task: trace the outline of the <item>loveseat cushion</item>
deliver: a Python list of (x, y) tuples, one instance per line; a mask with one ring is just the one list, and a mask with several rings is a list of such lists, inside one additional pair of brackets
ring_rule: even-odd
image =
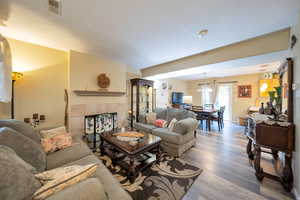
[(148, 133), (151, 133), (153, 129), (158, 128), (153, 125), (140, 123), (141, 122), (137, 122), (135, 123), (134, 124), (134, 128), (135, 128), (140, 131)]
[(29, 125), (21, 121), (11, 119), (9, 120), (0, 120), (0, 128), (4, 127), (8, 127), (13, 129), (19, 132), (25, 136), (29, 138), (35, 142), (40, 145), (41, 141), (41, 138), (38, 132), (39, 131), (37, 131)]
[(73, 145), (64, 149), (51, 153), (47, 155), (47, 167), (45, 167), (49, 170), (50, 169), (56, 168), (68, 163), (75, 161), (84, 157), (91, 154), (91, 152), (87, 145), (78, 137), (74, 137), (73, 140)]
[(193, 132), (197, 129), (198, 125), (198, 121), (195, 119), (191, 118), (187, 118), (176, 122), (173, 129), (174, 132), (178, 133), (183, 135), (189, 133), (189, 132)]
[(0, 200), (19, 200), (30, 199), (34, 192), (41, 187), (40, 182), (36, 179), (35, 179), (34, 175), (30, 170), (29, 164), (24, 163), (24, 161), (16, 155), (14, 151), (4, 148), (0, 148), (0, 175), (1, 179), (0, 184)]
[(88, 164), (97, 163), (98, 165), (95, 176), (97, 178), (103, 183), (104, 183), (104, 189), (109, 199), (114, 200), (121, 200), (119, 199), (126, 200), (132, 200), (132, 199), (128, 193), (123, 189), (122, 188), (119, 182), (109, 171), (104, 165), (101, 160), (99, 160), (96, 156), (92, 155), (91, 155), (84, 157), (79, 160), (69, 163), (63, 166), (78, 165), (84, 165)]
[(167, 120), (167, 109), (163, 108), (156, 108), (155, 111), (157, 114), (157, 119), (162, 119)]
[(164, 142), (176, 144), (178, 145), (183, 144), (193, 139), (194, 139), (194, 134), (191, 134), (193, 133), (183, 135), (179, 133), (169, 131), (167, 128), (157, 128), (152, 131), (152, 134), (161, 137), (161, 138), (163, 141)]
[(167, 120), (169, 124), (171, 120), (175, 118), (177, 121), (178, 119), (178, 121), (183, 119), (184, 117), (184, 111), (183, 109), (167, 108), (166, 120)]
[(105, 193), (103, 184), (101, 183), (99, 179), (95, 178), (90, 178), (86, 180), (85, 180), (65, 189), (54, 194), (47, 198), (46, 200), (107, 200), (106, 194)]
[(20, 157), (25, 161), (32, 165), (34, 167), (35, 167), (38, 172), (44, 171), (46, 167), (46, 155), (42, 149), (41, 146), (29, 138), (14, 130), (10, 128), (0, 128), (0, 145), (4, 145), (9, 147), (13, 149), (17, 154)]

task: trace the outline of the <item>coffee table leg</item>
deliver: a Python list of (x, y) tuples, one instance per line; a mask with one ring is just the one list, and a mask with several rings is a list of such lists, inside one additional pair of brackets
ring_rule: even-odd
[(156, 163), (159, 164), (160, 162), (161, 156), (161, 152), (160, 145), (157, 146), (156, 159)]
[(134, 182), (136, 177), (136, 173), (134, 165), (134, 158), (132, 157), (130, 157), (129, 170), (129, 178), (131, 183), (133, 183)]
[(101, 137), (100, 146), (101, 155), (104, 155), (104, 142), (102, 138)]

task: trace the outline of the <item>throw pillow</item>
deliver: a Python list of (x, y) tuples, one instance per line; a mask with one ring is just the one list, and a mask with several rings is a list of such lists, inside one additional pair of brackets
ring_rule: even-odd
[(0, 184), (0, 200), (18, 200), (31, 199), (31, 198), (35, 191), (41, 187), (40, 183), (28, 169), (32, 169), (29, 164), (25, 163), (22, 159), (18, 157), (14, 151), (8, 147), (1, 146), (0, 151), (0, 175), (1, 179)]
[(162, 128), (166, 128), (167, 126), (167, 121), (160, 119), (159, 119), (155, 121), (154, 125), (157, 127)]
[(173, 131), (175, 124), (177, 121), (176, 117), (175, 119), (174, 117), (170, 122), (168, 126), (169, 131)]
[(27, 124), (21, 121), (13, 120), (0, 120), (0, 128), (5, 127), (7, 127), (13, 129), (17, 131), (23, 135), (29, 138), (38, 144), (40, 144), (41, 140), (41, 139), (38, 133), (34, 128)]
[(49, 196), (64, 189), (64, 188), (69, 187), (73, 185), (94, 175), (98, 165), (96, 164), (91, 164), (83, 166), (79, 165), (74, 165), (72, 166), (59, 168), (51, 170), (38, 174), (34, 176), (43, 183), (43, 186), (35, 192), (33, 196), (33, 200), (40, 200), (45, 199)]
[(54, 152), (58, 150), (64, 149), (68, 147), (72, 146), (72, 137), (70, 133), (67, 133), (65, 127), (60, 127), (58, 128), (40, 132), (42, 137), (41, 142), (44, 152), (49, 153)]
[(147, 113), (146, 116), (146, 121), (149, 125), (150, 124), (154, 125), (156, 118), (156, 113)]
[(46, 155), (44, 151), (42, 150), (41, 146), (37, 144), (32, 140), (27, 137), (24, 136), (20, 133), (10, 128), (0, 128), (0, 145), (4, 145), (9, 147), (13, 149), (17, 154), (20, 157), (25, 161), (30, 164), (37, 169), (38, 172), (44, 171), (46, 167)]

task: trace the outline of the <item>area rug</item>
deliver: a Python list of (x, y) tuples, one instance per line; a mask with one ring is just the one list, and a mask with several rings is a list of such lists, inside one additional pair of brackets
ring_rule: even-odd
[(134, 183), (130, 183), (125, 174), (125, 170), (124, 170), (119, 166), (113, 166), (111, 159), (107, 156), (103, 156), (98, 150), (95, 154), (101, 159), (106, 166), (111, 172), (120, 182), (121, 186), (130, 194), (133, 199), (153, 200), (157, 199), (170, 200), (179, 200), (183, 198), (199, 175), (202, 173), (202, 169), (194, 166), (181, 159), (171, 157), (165, 154), (163, 155), (159, 164), (154, 164), (139, 174)]

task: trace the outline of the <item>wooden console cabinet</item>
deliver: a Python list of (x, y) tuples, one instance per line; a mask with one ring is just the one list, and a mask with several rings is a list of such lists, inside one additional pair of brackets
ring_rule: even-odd
[[(245, 132), (249, 140), (247, 147), (247, 151), (249, 159), (254, 160), (254, 167), (256, 172), (255, 174), (258, 180), (262, 181), (264, 177), (268, 177), (281, 182), (283, 186), (286, 191), (290, 191), (293, 187), (293, 178), (292, 165), (291, 167), (293, 153), (295, 146), (294, 124), (289, 123), (285, 123), (285, 125), (280, 125), (277, 123), (271, 125), (263, 122), (257, 124), (251, 119), (249, 119), (248, 122), (253, 124), (248, 124), (249, 129)], [(279, 151), (285, 153), (284, 166), (282, 172), (277, 176), (272, 175), (264, 172), (261, 166), (261, 153), (272, 153), (275, 160), (277, 160)], [(264, 151), (260, 148), (267, 148), (271, 150), (270, 152)], [(251, 149), (253, 145), (254, 149)]]

